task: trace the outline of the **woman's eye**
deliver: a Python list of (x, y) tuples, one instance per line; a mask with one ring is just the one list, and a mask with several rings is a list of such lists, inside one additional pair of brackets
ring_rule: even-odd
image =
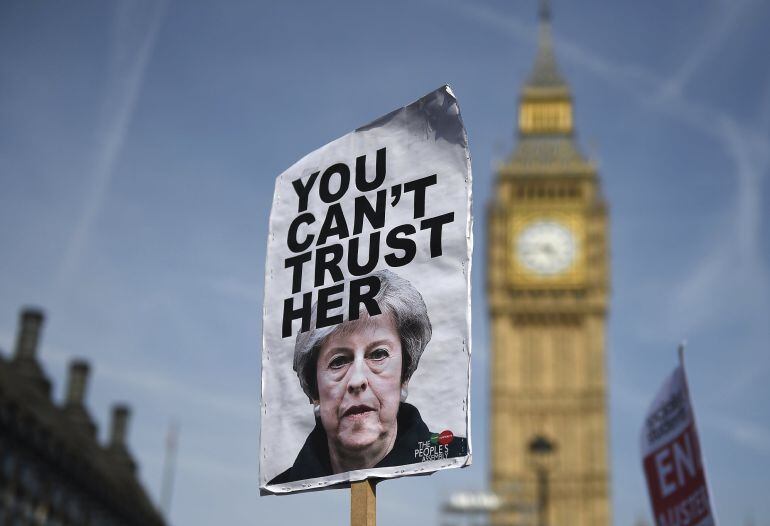
[(382, 360), (388, 357), (389, 357), (389, 353), (386, 349), (380, 348), (373, 351), (372, 351), (369, 357), (370, 359), (377, 360)]
[(350, 361), (347, 357), (341, 356), (337, 356), (333, 358), (329, 364), (330, 369), (338, 369), (345, 366)]

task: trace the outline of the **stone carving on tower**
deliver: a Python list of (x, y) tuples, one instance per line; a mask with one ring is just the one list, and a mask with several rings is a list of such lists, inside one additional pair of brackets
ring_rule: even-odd
[(509, 504), (491, 518), (495, 524), (566, 526), (609, 526), (610, 520), (605, 357), (605, 333), (609, 288), (607, 211), (595, 165), (582, 154), (575, 139), (571, 90), (556, 66), (551, 33), (551, 15), (547, 2), (540, 2), (538, 49), (534, 70), (522, 90), (519, 105), (517, 146), (509, 159), (498, 168), (494, 196), (488, 207), (488, 258), (487, 281), (491, 326), (491, 486)]

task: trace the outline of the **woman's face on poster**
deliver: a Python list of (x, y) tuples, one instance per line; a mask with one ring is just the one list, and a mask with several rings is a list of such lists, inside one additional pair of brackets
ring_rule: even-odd
[(320, 349), (316, 368), (321, 421), (329, 440), (348, 450), (361, 451), (395, 434), (401, 391), (402, 353), (400, 338), (391, 315), (383, 314), (352, 322), (329, 336)]

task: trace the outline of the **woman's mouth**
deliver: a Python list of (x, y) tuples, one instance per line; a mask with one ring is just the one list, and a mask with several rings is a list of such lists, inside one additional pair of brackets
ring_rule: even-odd
[(369, 413), (375, 411), (372, 407), (365, 405), (355, 405), (345, 410), (343, 414), (343, 418), (348, 417), (355, 418), (359, 418), (363, 417)]

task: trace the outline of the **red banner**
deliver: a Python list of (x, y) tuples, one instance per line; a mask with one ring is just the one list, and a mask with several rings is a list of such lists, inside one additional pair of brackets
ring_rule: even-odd
[(678, 366), (661, 388), (649, 410), (643, 427), (641, 439), (643, 465), (648, 487), (655, 523), (659, 526), (715, 526), (715, 519), (711, 506), (699, 442), (683, 366)]

